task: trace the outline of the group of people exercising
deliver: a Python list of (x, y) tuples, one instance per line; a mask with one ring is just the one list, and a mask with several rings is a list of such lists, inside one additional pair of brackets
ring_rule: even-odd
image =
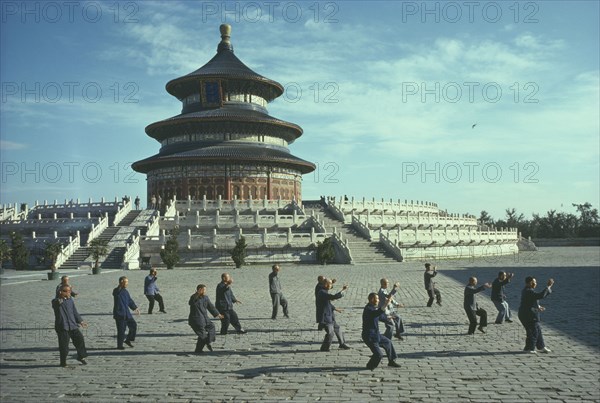
[[(368, 302), (363, 309), (361, 338), (373, 353), (366, 367), (372, 371), (379, 365), (384, 355), (380, 348), (384, 350), (390, 367), (399, 367), (392, 337), (403, 340), (404, 326), (403, 319), (396, 309), (404, 306), (395, 299), (400, 283), (396, 283), (390, 288), (389, 279), (381, 278), (379, 291), (370, 293), (367, 298)], [(211, 317), (221, 319), (220, 335), (227, 335), (231, 324), (238, 334), (245, 334), (233, 305), (241, 303), (235, 296), (231, 288), (233, 280), (230, 274), (224, 272), (216, 289), (215, 305), (206, 294), (206, 284), (197, 285), (195, 293), (190, 296), (188, 324), (198, 336), (195, 353), (202, 354), (205, 348), (212, 352), (212, 343), (216, 338), (216, 329)], [(73, 291), (68, 276), (63, 276), (56, 290), (56, 297), (52, 301), (55, 317), (55, 330), (58, 337), (61, 366), (65, 367), (71, 339), (77, 351), (77, 361), (86, 366), (87, 353), (83, 336), (79, 329), (87, 326), (76, 309), (73, 300), (77, 293)], [(464, 292), (464, 308), (469, 320), (468, 334), (474, 334), (476, 328), (484, 334), (487, 323), (487, 312), (476, 303), (475, 294), (492, 287), (492, 300), (499, 312), (495, 323), (512, 322), (511, 312), (504, 293), (504, 286), (510, 282), (514, 274), (500, 271), (493, 283), (486, 283), (477, 287), (477, 277), (470, 277)], [(343, 285), (338, 293), (329, 293), (337, 279), (319, 276), (315, 288), (316, 321), (319, 329), (326, 332), (320, 350), (326, 352), (330, 350), (335, 335), (341, 349), (350, 349), (342, 330), (336, 321), (335, 312), (342, 312), (331, 303), (343, 297), (349, 285)], [(547, 286), (542, 292), (534, 292), (537, 284), (535, 277), (527, 277), (525, 287), (522, 292), (519, 318), (527, 333), (525, 351), (532, 353), (540, 352), (547, 353), (551, 351), (545, 345), (540, 325), (539, 314), (545, 309), (538, 304), (538, 300), (550, 294), (554, 279), (548, 280)], [(132, 347), (136, 337), (137, 325), (131, 312), (139, 314), (139, 310), (128, 291), (128, 280), (126, 276), (121, 276), (117, 287), (113, 291), (113, 315), (117, 330), (117, 349), (123, 350), (125, 345)], [(289, 318), (288, 303), (283, 294), (278, 275), (281, 269), (280, 264), (274, 264), (269, 275), (269, 290), (272, 301), (272, 320), (277, 318), (279, 306), (282, 307), (284, 317)], [(157, 270), (152, 268), (144, 283), (144, 293), (149, 301), (148, 314), (152, 314), (155, 300), (159, 303), (159, 312), (166, 313), (163, 299), (156, 284)], [(429, 297), (426, 307), (431, 307), (434, 300), (442, 307), (441, 293), (432, 279), (438, 274), (435, 266), (425, 263), (424, 284)], [(385, 324), (385, 332), (381, 334), (378, 323)]]

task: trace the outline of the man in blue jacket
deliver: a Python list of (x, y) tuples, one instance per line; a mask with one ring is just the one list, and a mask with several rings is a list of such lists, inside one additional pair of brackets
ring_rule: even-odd
[(78, 327), (80, 326), (86, 329), (87, 325), (82, 319), (77, 310), (71, 297), (71, 288), (67, 285), (62, 285), (59, 290), (59, 295), (51, 301), (55, 316), (55, 328), (58, 338), (60, 358), (60, 367), (67, 367), (66, 360), (69, 350), (69, 340), (72, 341), (77, 351), (77, 359), (81, 364), (86, 365), (87, 363), (85, 359), (87, 355), (84, 338)]
[(188, 323), (190, 326), (198, 336), (195, 352), (198, 353), (202, 353), (205, 346), (207, 347), (209, 351), (213, 351), (211, 343), (215, 341), (215, 327), (208, 315), (209, 313), (218, 318), (223, 319), (223, 315), (219, 313), (206, 294), (206, 286), (203, 284), (199, 284), (196, 289), (196, 293), (189, 298), (190, 312), (188, 318)]
[(161, 296), (159, 288), (156, 284), (157, 278), (157, 271), (155, 268), (151, 268), (148, 276), (146, 276), (144, 283), (144, 293), (149, 302), (148, 314), (152, 314), (155, 302), (156, 300), (159, 305), (159, 312), (166, 313), (162, 296)]
[(491, 299), (498, 311), (497, 317), (495, 321), (496, 324), (501, 324), (505, 321), (511, 324), (512, 320), (511, 317), (512, 317), (508, 302), (506, 301), (506, 297), (504, 291), (504, 286), (510, 282), (514, 274), (512, 273), (507, 273), (503, 271), (500, 271), (497, 277), (492, 283)]
[[(123, 343), (127, 344), (129, 347), (133, 347), (132, 341), (135, 341), (137, 328), (137, 324), (132, 315), (130, 310), (132, 310), (139, 315), (139, 310), (136, 304), (131, 298), (127, 289), (128, 285), (128, 279), (125, 275), (119, 278), (119, 285), (113, 291), (114, 306), (113, 307), (113, 318), (115, 319), (117, 330), (117, 349), (124, 350)], [(129, 330), (127, 336), (124, 335), (127, 328)]]
[(537, 285), (537, 281), (534, 277), (528, 276), (525, 280), (526, 285), (522, 292), (521, 298), (521, 302), (518, 313), (519, 319), (525, 328), (526, 332), (526, 343), (523, 351), (536, 354), (536, 348), (543, 353), (548, 353), (552, 351), (544, 345), (545, 344), (540, 323), (540, 313), (546, 309), (538, 304), (538, 300), (546, 297), (552, 292), (551, 288), (555, 282), (552, 278), (548, 280), (546, 288), (537, 294), (534, 290)]
[(319, 325), (318, 330), (325, 330), (326, 334), (322, 344), (320, 350), (325, 352), (329, 351), (333, 340), (333, 335), (335, 334), (338, 340), (340, 349), (350, 349), (346, 342), (342, 331), (335, 319), (335, 312), (341, 312), (341, 310), (337, 309), (332, 305), (331, 301), (342, 298), (344, 294), (343, 294), (348, 288), (347, 284), (343, 286), (341, 291), (335, 294), (329, 294), (329, 291), (332, 287), (333, 283), (331, 279), (323, 279), (323, 288), (318, 291), (317, 296), (317, 317)]
[(248, 332), (242, 328), (237, 314), (233, 308), (233, 303), (243, 303), (235, 297), (231, 289), (231, 285), (233, 281), (232, 277), (227, 273), (223, 273), (221, 277), (222, 281), (217, 285), (216, 292), (216, 301), (215, 305), (217, 309), (222, 316), (220, 334), (222, 335), (226, 335), (230, 324), (235, 328), (238, 333), (243, 334)]
[[(373, 353), (366, 367), (372, 371), (378, 366), (383, 357), (379, 346), (383, 347), (388, 358), (388, 366), (393, 367), (401, 367), (396, 361), (397, 356), (394, 347), (390, 339), (380, 334), (379, 327), (379, 320), (386, 321), (385, 309), (394, 295), (390, 295), (379, 308), (379, 297), (377, 293), (371, 292), (368, 297), (368, 303), (364, 308), (362, 318), (362, 339)], [(394, 285), (394, 291), (398, 288)]]

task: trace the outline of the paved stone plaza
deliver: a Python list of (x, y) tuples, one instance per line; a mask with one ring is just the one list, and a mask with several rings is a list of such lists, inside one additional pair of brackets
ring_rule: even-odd
[[(548, 248), (506, 257), (438, 261), (437, 284), (443, 295), (443, 307), (425, 308), (427, 297), (423, 285), (423, 262), (345, 266), (284, 265), (280, 274), (284, 292), (289, 301), (291, 319), (271, 320), (267, 277), (271, 267), (260, 266), (228, 270), (234, 278), (233, 292), (244, 304), (235, 306), (248, 335), (217, 336), (214, 353), (193, 355), (196, 337), (187, 324), (188, 300), (198, 283), (206, 283), (212, 302), (223, 268), (192, 270), (160, 270), (158, 283), (166, 303), (167, 314), (146, 315), (147, 301), (143, 295), (143, 279), (147, 271), (112, 272), (94, 276), (79, 272), (69, 272), (77, 292), (76, 306), (90, 327), (84, 332), (89, 354), (87, 367), (75, 360), (72, 346), (67, 368), (60, 368), (51, 302), (57, 283), (41, 280), (45, 274), (4, 273), (1, 288), (0, 402), (96, 401), (280, 401), (285, 400), (308, 401), (506, 401), (600, 401), (600, 248)], [(487, 291), (478, 295), (479, 304), (488, 310), (490, 324), (486, 334), (467, 335), (467, 319), (462, 307), (462, 292), (469, 276), (475, 274), (481, 283), (494, 280), (499, 268), (516, 273), (512, 284), (506, 288), (515, 319), (525, 275), (537, 276), (540, 291), (549, 276), (556, 280), (552, 295), (541, 303), (548, 309), (542, 316), (545, 339), (552, 354), (523, 354), (525, 334), (519, 322), (494, 325), (495, 309)], [(401, 282), (399, 297), (407, 330), (404, 342), (394, 341), (402, 368), (387, 368), (385, 359), (373, 373), (365, 368), (370, 352), (360, 339), (361, 315), (368, 292), (376, 291), (382, 275)], [(334, 346), (329, 354), (318, 351), (323, 336), (314, 323), (314, 286), (319, 273), (339, 279), (334, 289), (347, 282), (350, 292), (335, 305), (345, 311), (337, 316), (352, 349), (345, 351)], [(116, 351), (115, 325), (112, 316), (112, 291), (121, 275), (129, 276), (132, 296), (141, 309), (135, 347)]]

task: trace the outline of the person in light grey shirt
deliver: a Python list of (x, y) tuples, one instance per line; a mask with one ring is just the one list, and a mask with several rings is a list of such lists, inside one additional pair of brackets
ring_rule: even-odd
[(288, 305), (287, 301), (283, 295), (279, 277), (278, 278), (278, 274), (281, 269), (279, 264), (272, 265), (272, 271), (269, 275), (269, 291), (271, 296), (272, 302), (272, 320), (276, 319), (278, 312), (278, 308), (280, 304), (284, 312), (283, 313), (284, 317), (289, 318)]
[(396, 308), (405, 306), (396, 301), (394, 296), (399, 288), (399, 283), (396, 283), (391, 291), (388, 289), (389, 281), (387, 278), (381, 278), (380, 283), (381, 287), (378, 292), (379, 302), (378, 308), (384, 310), (386, 319), (385, 324), (386, 329), (384, 336), (391, 340), (392, 334), (400, 340), (403, 340), (402, 333), (404, 333), (404, 329), (403, 320), (396, 310)]

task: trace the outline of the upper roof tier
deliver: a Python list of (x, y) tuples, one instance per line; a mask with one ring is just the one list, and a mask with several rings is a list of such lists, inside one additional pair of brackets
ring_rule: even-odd
[(233, 48), (230, 42), (231, 25), (223, 24), (220, 29), (222, 39), (218, 46), (216, 55), (202, 67), (184, 76), (169, 81), (166, 85), (166, 90), (172, 95), (180, 99), (199, 91), (199, 81), (204, 79), (227, 80), (247, 80), (262, 88), (261, 95), (266, 96), (267, 101), (271, 101), (283, 94), (284, 90), (282, 85), (275, 81), (271, 80), (256, 73), (248, 67), (234, 55)]

